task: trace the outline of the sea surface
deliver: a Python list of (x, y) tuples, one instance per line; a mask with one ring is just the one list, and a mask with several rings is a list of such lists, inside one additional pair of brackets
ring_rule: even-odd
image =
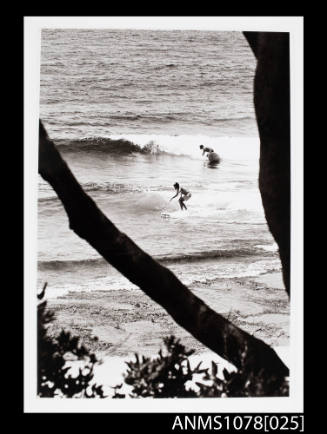
[[(84, 189), (110, 219), (142, 248), (173, 270), (185, 284), (210, 283), (216, 279), (258, 275), (281, 268), (276, 246), (266, 224), (258, 187), (259, 145), (252, 95), (255, 59), (242, 34), (237, 32), (119, 30), (102, 29), (91, 30), (47, 29), (42, 31), (40, 99), (40, 116), (48, 132)], [(38, 287), (48, 281), (48, 296), (56, 296), (70, 290), (76, 291), (130, 289), (136, 288), (102, 259), (95, 250), (69, 230), (68, 220), (61, 203), (50, 186), (39, 176), (38, 231)], [(177, 199), (169, 202), (174, 193), (173, 185), (176, 181), (192, 193), (187, 212), (180, 212)], [(199, 148), (201, 144), (214, 148), (221, 158), (219, 166), (209, 167)], [(161, 212), (169, 213), (170, 217), (163, 218)]]

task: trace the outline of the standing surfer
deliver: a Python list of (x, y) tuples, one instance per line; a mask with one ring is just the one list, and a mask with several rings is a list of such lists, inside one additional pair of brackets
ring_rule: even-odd
[(181, 187), (180, 187), (179, 183), (176, 182), (174, 185), (175, 191), (176, 189), (176, 193), (170, 200), (170, 201), (176, 197), (180, 194), (179, 203), (182, 211), (183, 209), (187, 210), (187, 208), (184, 202), (191, 198), (191, 193), (185, 189)]

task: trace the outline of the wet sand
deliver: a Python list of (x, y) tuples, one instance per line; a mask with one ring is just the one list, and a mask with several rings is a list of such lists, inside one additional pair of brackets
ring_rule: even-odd
[[(73, 335), (79, 335), (82, 343), (92, 351), (102, 356), (128, 356), (136, 352), (146, 355), (155, 355), (162, 345), (163, 337), (173, 334), (180, 339), (186, 347), (196, 349), (196, 355), (209, 350), (195, 339), (185, 330), (175, 323), (162, 307), (153, 301), (140, 290), (101, 290), (89, 292), (72, 292), (54, 299), (48, 299), (48, 308), (55, 312), (55, 321), (49, 325), (49, 333), (54, 336), (62, 329), (70, 330)], [(236, 325), (272, 346), (287, 346), (289, 342), (289, 301), (282, 285), (281, 274), (276, 272), (267, 274), (256, 278), (248, 278), (220, 279), (211, 285), (203, 284), (189, 289), (213, 309), (227, 318)]]
[[(117, 290), (113, 291), (103, 290), (104, 291), (73, 292), (48, 300), (48, 308), (55, 312), (55, 320), (48, 326), (49, 334), (56, 335), (63, 329), (69, 330), (72, 334), (80, 337), (80, 341), (95, 354), (100, 362), (95, 367), (93, 382), (102, 384), (105, 394), (110, 398), (113, 393), (113, 386), (123, 383), (122, 391), (127, 397), (131, 387), (123, 382), (123, 375), (126, 370), (126, 361), (134, 359), (134, 354), (155, 356), (163, 345), (163, 337), (173, 334), (189, 349), (193, 348), (195, 353), (190, 359), (191, 367), (202, 360), (202, 367), (211, 367), (211, 361), (215, 361), (221, 369), (225, 367), (230, 370), (231, 365), (199, 342), (174, 322), (164, 309), (154, 302), (140, 290)], [(289, 334), (289, 301), (282, 283), (281, 273), (275, 272), (252, 278), (221, 279), (210, 285), (204, 284), (189, 288), (193, 292), (212, 308), (230, 320), (236, 325), (272, 346), (286, 364), (288, 364)], [(78, 362), (68, 362), (75, 370), (79, 366)]]

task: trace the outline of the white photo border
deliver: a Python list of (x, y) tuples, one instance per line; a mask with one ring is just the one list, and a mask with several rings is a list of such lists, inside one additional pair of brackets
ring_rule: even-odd
[[(131, 16), (109, 17), (24, 17), (24, 413), (53, 413), (145, 413), (218, 413), (231, 412), (238, 413), (255, 412), (272, 413), (303, 412), (303, 355), (303, 176), (303, 17), (241, 17), (195, 16), (187, 17)], [(131, 399), (69, 399), (41, 398), (37, 396), (37, 299), (36, 295), (37, 281), (37, 202), (38, 180), (38, 123), (39, 115), (41, 30), (47, 28), (77, 28), (180, 30), (235, 31), (269, 31), (290, 33), (291, 127), (291, 281), (292, 295), (290, 305), (290, 397), (244, 398)]]

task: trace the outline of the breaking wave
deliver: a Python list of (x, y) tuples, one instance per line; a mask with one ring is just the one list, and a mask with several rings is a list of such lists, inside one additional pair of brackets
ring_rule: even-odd
[[(222, 249), (199, 252), (195, 252), (186, 254), (168, 255), (161, 255), (153, 256), (157, 261), (163, 264), (180, 263), (189, 263), (222, 258), (234, 258), (252, 256), (264, 256), (262, 250), (256, 250), (252, 248), (240, 248), (238, 249)], [(103, 258), (88, 258), (90, 259), (78, 260), (61, 260), (39, 261), (38, 266), (40, 270), (59, 270), (66, 269), (73, 270), (74, 268), (85, 267), (93, 267), (109, 265)], [(267, 253), (267, 256), (272, 256)]]
[(102, 153), (123, 154), (140, 153), (144, 154), (159, 153), (160, 151), (158, 146), (154, 142), (150, 142), (144, 146), (137, 145), (131, 141), (123, 139), (115, 139), (99, 137), (95, 137), (93, 138), (88, 138), (77, 140), (71, 139), (73, 140), (56, 140), (56, 144), (59, 150), (63, 152), (89, 152)]
[(65, 152), (78, 153), (82, 152), (87, 153), (101, 153), (121, 155), (127, 155), (135, 153), (144, 154), (156, 154), (154, 155), (166, 154), (176, 156), (183, 156), (203, 160), (203, 157), (199, 149), (200, 144), (211, 147), (217, 152), (222, 159), (229, 158), (237, 161), (241, 164), (245, 160), (257, 160), (259, 156), (259, 141), (257, 137), (249, 137), (245, 138), (235, 137), (218, 137), (202, 135), (165, 135), (143, 134), (134, 134), (130, 135), (112, 135), (109, 137), (87, 137), (80, 139), (53, 139), (60, 151)]

